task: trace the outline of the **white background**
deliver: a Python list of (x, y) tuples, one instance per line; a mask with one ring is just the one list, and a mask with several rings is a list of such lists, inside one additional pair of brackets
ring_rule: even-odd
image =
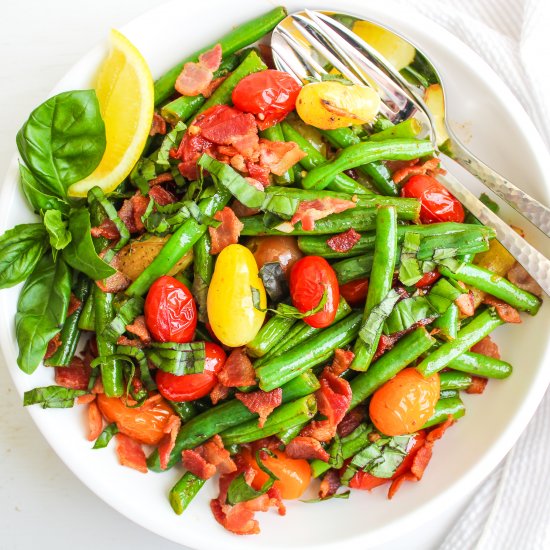
[[(61, 550), (76, 547), (80, 550), (94, 550), (98, 547), (167, 550), (175, 550), (182, 547), (158, 537), (134, 524), (106, 505), (84, 486), (63, 464), (46, 443), (22, 406), (4, 366), (0, 364), (0, 550), (41, 548)], [(106, 39), (109, 28), (120, 26), (145, 11), (163, 3), (162, 0), (94, 0), (90, 2), (78, 2), (74, 0), (2, 0), (2, 16), (0, 20), (0, 179), (4, 175), (9, 160), (15, 151), (15, 134), (32, 109), (39, 104), (61, 76), (85, 53), (98, 42)], [(415, 532), (387, 545), (385, 549), (403, 547), (413, 550), (436, 548), (464, 505), (459, 501), (441, 518), (427, 518), (428, 523)], [(174, 25), (167, 20), (166, 32), (174, 32)]]

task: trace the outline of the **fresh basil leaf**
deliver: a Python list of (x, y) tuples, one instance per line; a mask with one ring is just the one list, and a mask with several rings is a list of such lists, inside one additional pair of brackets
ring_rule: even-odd
[(264, 212), (268, 212), (275, 215), (284, 220), (290, 220), (295, 213), (301, 201), (300, 197), (289, 196), (284, 194), (284, 190), (279, 193), (273, 192), (265, 194), (265, 199), (260, 207)]
[(457, 288), (448, 280), (444, 278), (440, 278), (432, 287), (430, 291), (425, 297), (435, 311), (441, 315), (445, 313), (451, 304), (465, 292)]
[(175, 375), (194, 374), (202, 373), (205, 365), (205, 347), (204, 342), (181, 343), (183, 344), (169, 342), (165, 343), (154, 342), (151, 347), (145, 351), (147, 359), (157, 368)]
[(150, 187), (148, 182), (156, 177), (156, 165), (149, 157), (141, 157), (131, 171), (129, 178), (133, 186), (140, 190), (143, 195), (145, 195), (150, 191)]
[(63, 257), (65, 261), (75, 269), (85, 274), (93, 280), (97, 280), (106, 279), (117, 271), (104, 261), (98, 256), (93, 243), (91, 233), (91, 229), (90, 214), (88, 208), (80, 208), (71, 210), (69, 218), (69, 230), (72, 236), (72, 240), (63, 250)]
[(44, 409), (49, 408), (69, 408), (73, 407), (75, 398), (87, 393), (87, 391), (71, 389), (60, 386), (48, 386), (35, 388), (24, 393), (24, 406), (28, 406), (36, 404), (40, 404)]
[(165, 136), (160, 147), (156, 160), (156, 164), (163, 167), (169, 167), (170, 165), (169, 158), (170, 160), (169, 151), (173, 148), (180, 142), (184, 132), (187, 127), (183, 121), (179, 121)]
[(143, 350), (132, 346), (119, 346), (117, 348), (117, 353), (137, 361), (140, 371), (140, 377), (143, 384), (147, 390), (152, 391), (156, 390), (157, 386), (151, 375), (146, 356)]
[(400, 300), (400, 295), (392, 288), (383, 300), (372, 309), (364, 323), (359, 333), (359, 336), (368, 349), (377, 345), (384, 321), (386, 320), (391, 313), (395, 305)]
[(15, 285), (25, 280), (33, 271), (35, 267), (48, 248), (48, 234), (45, 227), (42, 223), (35, 223), (31, 224), (24, 224), (16, 226), (0, 236), (0, 288), (7, 288)]
[(405, 234), (401, 250), (399, 274), (399, 280), (406, 286), (413, 285), (421, 279), (423, 275), (417, 256), (421, 242), (421, 235), (418, 233), (409, 232)]
[(126, 326), (132, 323), (137, 317), (143, 313), (144, 304), (145, 300), (141, 296), (137, 296), (127, 299), (118, 310), (115, 316), (103, 332), (103, 336), (109, 341), (114, 342), (126, 331)]
[(261, 296), (260, 291), (256, 288), (252, 286), (250, 286), (251, 294), (253, 305), (254, 308), (259, 311), (264, 312), (269, 310), (266, 308), (262, 308), (261, 303)]
[(307, 311), (302, 313), (295, 307), (284, 303), (280, 303), (277, 308), (277, 310), (271, 310), (274, 314), (279, 315), (283, 317), (297, 319), (302, 319), (313, 315), (323, 310), (328, 298), (328, 293), (326, 288), (321, 298), (320, 302), (313, 308)]
[(65, 248), (70, 242), (72, 237), (67, 227), (67, 222), (63, 220), (61, 212), (57, 210), (47, 210), (44, 215), (44, 226), (45, 226), (49, 236), (49, 241), (53, 251), (54, 257), (55, 259), (56, 252)]
[(98, 437), (95, 442), (92, 448), (95, 449), (99, 449), (107, 447), (107, 446), (114, 435), (116, 435), (119, 431), (116, 423), (112, 423), (105, 427), (105, 428)]
[(349, 499), (351, 492), (350, 490), (341, 493), (337, 493), (324, 497), (312, 498), (314, 499), (300, 500), (300, 501), (304, 503), (316, 503), (325, 501), (333, 499)]
[(29, 169), (49, 193), (59, 197), (65, 197), (69, 186), (91, 174), (101, 161), (106, 145), (105, 128), (95, 90), (78, 90), (61, 93), (49, 99), (34, 110), (17, 135), (17, 144), (21, 157)]
[(51, 209), (60, 211), (63, 215), (68, 215), (70, 209), (69, 204), (62, 199), (50, 194), (49, 189), (44, 187), (40, 181), (35, 178), (30, 170), (24, 164), (19, 164), (21, 189), (29, 204), (38, 215)]
[(70, 270), (62, 259), (54, 263), (51, 255), (47, 255), (42, 258), (25, 284), (19, 296), (15, 320), (17, 341), (19, 346), (19, 355), (17, 361), (20, 369), (29, 374), (37, 368), (46, 353), (48, 343), (61, 329), (65, 321), (71, 292), (72, 275)]
[(268, 262), (270, 263), (265, 263), (259, 271), (259, 275), (262, 280), (266, 291), (272, 301), (277, 303), (286, 298), (289, 294), (289, 289), (286, 277), (281, 265), (279, 262)]
[(383, 329), (384, 334), (388, 335), (407, 330), (418, 322), (427, 319), (435, 319), (438, 314), (424, 295), (404, 299), (398, 302), (385, 321)]

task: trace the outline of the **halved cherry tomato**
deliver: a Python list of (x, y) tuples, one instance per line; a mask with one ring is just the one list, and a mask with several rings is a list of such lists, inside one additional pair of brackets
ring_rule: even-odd
[(420, 219), (422, 223), (427, 224), (439, 222), (454, 222), (463, 223), (465, 214), (462, 205), (439, 181), (432, 177), (427, 175), (416, 175), (411, 177), (403, 187), (400, 194), (404, 197), (418, 198), (421, 202)]
[(145, 444), (154, 445), (158, 444), (161, 439), (165, 435), (164, 430), (170, 417), (174, 414), (173, 410), (164, 399), (146, 408), (130, 408), (125, 405), (123, 398), (108, 397), (104, 394), (97, 394), (97, 403), (101, 412), (109, 423), (115, 422), (120, 432), (125, 434)]
[(194, 299), (188, 288), (174, 277), (164, 276), (156, 280), (150, 288), (145, 301), (144, 309), (146, 325), (155, 340), (161, 342), (171, 342), (184, 343), (192, 341), (197, 323), (197, 312)]
[(440, 392), (440, 381), (437, 373), (426, 378), (414, 368), (407, 368), (398, 373), (395, 377), (388, 381), (375, 392), (370, 402), (369, 411), (371, 420), (377, 429), (384, 434), (392, 436), (408, 434), (418, 431), (433, 414)]
[(440, 275), (438, 271), (430, 271), (426, 273), (425, 273), (421, 279), (416, 283), (415, 282), (415, 287), (420, 288), (426, 287), (431, 285), (437, 281), (440, 277)]
[(219, 373), (225, 363), (226, 355), (224, 351), (221, 347), (213, 343), (205, 342), (205, 366), (202, 373), (182, 375), (179, 376), (159, 370), (156, 375), (156, 381), (159, 391), (165, 398), (176, 402), (191, 401), (205, 396), (209, 394), (217, 383), (217, 373)]
[[(275, 457), (267, 456), (262, 462), (278, 479), (273, 485), (280, 490), (282, 499), (295, 499), (300, 497), (306, 490), (311, 480), (311, 470), (308, 462), (303, 459), (293, 459), (288, 457), (283, 451), (274, 450)], [(246, 447), (241, 451), (241, 455), (250, 467), (254, 469), (255, 475), (251, 486), (258, 491), (268, 478), (268, 475), (260, 469), (253, 454)]]
[(283, 120), (295, 107), (297, 97), (301, 89), (300, 85), (287, 73), (275, 70), (264, 70), (245, 77), (237, 84), (232, 93), (232, 99), (234, 106), (241, 110), (256, 115), (258, 126), (261, 131)]
[(279, 262), (284, 272), (288, 274), (290, 270), (297, 260), (303, 257), (303, 254), (299, 248), (295, 237), (287, 236), (268, 236), (264, 237), (257, 237), (250, 240), (247, 245), (252, 252), (260, 270), (264, 264), (274, 262)]
[(336, 315), (340, 294), (336, 273), (324, 258), (317, 256), (306, 256), (295, 263), (290, 274), (290, 291), (293, 304), (300, 312), (304, 313), (317, 307), (326, 291), (327, 299), (322, 310), (303, 319), (306, 323), (315, 328), (323, 328), (328, 326), (333, 322)]
[(359, 306), (365, 303), (368, 290), (369, 280), (368, 278), (361, 278), (344, 284), (340, 286), (340, 295), (352, 306)]

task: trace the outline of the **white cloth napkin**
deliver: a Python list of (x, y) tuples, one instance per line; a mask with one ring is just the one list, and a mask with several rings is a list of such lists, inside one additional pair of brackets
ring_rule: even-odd
[[(415, 9), (453, 33), (483, 57), (506, 83), (518, 98), (532, 119), (546, 143), (550, 148), (550, 11), (550, 0), (422, 0), (395, 0), (398, 4)], [(540, 550), (550, 548), (550, 431), (547, 424), (550, 419), (550, 390), (532, 421), (516, 445), (498, 467), (481, 486), (465, 512), (441, 545), (440, 550)]]

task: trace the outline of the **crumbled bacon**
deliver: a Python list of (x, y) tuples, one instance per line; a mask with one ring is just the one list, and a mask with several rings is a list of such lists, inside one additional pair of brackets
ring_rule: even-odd
[(306, 437), (311, 437), (321, 442), (327, 442), (331, 440), (334, 436), (336, 432), (336, 427), (332, 426), (327, 420), (314, 420), (305, 426), (301, 431), (299, 435)]
[(130, 338), (129, 338), (123, 335), (124, 336), (120, 336), (117, 340), (117, 345), (123, 346), (127, 346), (139, 348), (143, 348), (144, 346), (143, 342), (139, 339), (135, 338), (136, 339)]
[(134, 469), (143, 473), (147, 473), (146, 456), (140, 443), (128, 436), (122, 433), (116, 433), (116, 451), (120, 464)]
[(120, 234), (118, 229), (113, 221), (107, 218), (101, 222), (99, 226), (91, 228), (91, 233), (92, 237), (99, 238), (103, 237), (108, 240), (120, 240)]
[(290, 223), (294, 225), (301, 221), (303, 230), (310, 231), (315, 228), (315, 221), (322, 219), (332, 214), (339, 213), (354, 207), (355, 209), (356, 203), (352, 201), (337, 198), (328, 197), (307, 201), (301, 201)]
[(248, 393), (236, 393), (235, 397), (245, 405), (250, 412), (259, 414), (259, 427), (262, 429), (270, 413), (282, 403), (282, 390), (280, 387), (269, 392), (265, 392), (261, 390)]
[(220, 383), (227, 387), (236, 387), (252, 385), (256, 383), (254, 368), (244, 349), (245, 348), (237, 348), (232, 351), (218, 375), (218, 379)]
[(210, 394), (210, 397), (213, 405), (214, 405), (228, 397), (230, 389), (222, 384), (218, 383), (214, 387)]
[(222, 48), (220, 44), (216, 44), (213, 48), (199, 55), (199, 63), (205, 67), (212, 71), (216, 71), (219, 67), (221, 63), (222, 57)]
[(350, 406), (352, 395), (351, 388), (348, 381), (338, 377), (328, 370), (325, 370), (320, 379), (321, 388), (315, 394), (319, 412), (326, 417), (329, 423), (335, 427), (341, 422)]
[(181, 426), (181, 419), (176, 415), (172, 415), (168, 421), (163, 431), (166, 434), (160, 442), (158, 446), (159, 460), (161, 469), (164, 470), (167, 468), (171, 454), (174, 448), (177, 435)]
[(469, 351), (480, 354), (497, 359), (501, 357), (498, 345), (493, 341), (490, 336), (487, 336), (473, 346)]
[(212, 464), (208, 463), (200, 453), (195, 450), (184, 450), (182, 453), (182, 459), (184, 467), (195, 476), (205, 480), (214, 476), (216, 472), (216, 467)]
[(440, 160), (437, 158), (432, 158), (421, 164), (417, 164), (418, 160), (417, 158), (415, 164), (403, 167), (395, 171), (392, 175), (392, 180), (396, 183), (400, 183), (406, 179), (414, 175), (423, 175), (427, 174), (433, 176), (446, 173), (440, 166)]
[(125, 327), (127, 331), (139, 337), (140, 341), (145, 344), (149, 344), (151, 341), (151, 336), (146, 325), (144, 315), (140, 315), (130, 324)]
[(198, 477), (204, 479), (208, 479), (214, 475), (218, 470), (223, 474), (229, 474), (236, 471), (237, 468), (228, 451), (224, 448), (223, 443), (218, 434), (210, 440), (192, 450), (183, 450), (182, 457), (184, 467)]
[(81, 390), (87, 390), (92, 370), (80, 357), (74, 357), (73, 359), (68, 367), (55, 367), (55, 381), (57, 385), (72, 389)]
[(275, 142), (264, 139), (260, 139), (259, 143), (260, 149), (260, 164), (269, 168), (270, 171), (276, 175), (281, 176), (301, 160), (308, 155), (294, 142)]
[(227, 77), (227, 75), (223, 76), (221, 76), (213, 79), (207, 87), (203, 90), (202, 94), (205, 98), (209, 98), (223, 82)]
[(175, 89), (181, 94), (187, 96), (196, 96), (208, 90), (213, 78), (213, 73), (218, 69), (221, 62), (222, 52), (221, 45), (217, 44), (212, 49), (200, 55), (197, 63), (191, 62), (185, 64), (182, 71), (176, 80), (175, 85)]
[(119, 217), (127, 227), (130, 233), (138, 233), (144, 230), (144, 225), (141, 219), (145, 212), (149, 203), (149, 199), (145, 197), (138, 191), (129, 199), (126, 199), (118, 212)]
[(264, 188), (270, 185), (269, 175), (270, 171), (269, 167), (254, 163), (250, 162), (247, 162), (246, 165), (247, 170), (251, 178), (253, 178), (261, 183)]
[(483, 303), (488, 305), (494, 307), (497, 313), (501, 320), (507, 323), (512, 323), (517, 324), (522, 322), (520, 316), (519, 312), (514, 308), (508, 304), (491, 295), (486, 294), (483, 299)]
[(173, 181), (174, 179), (173, 175), (170, 172), (166, 172), (161, 174), (150, 180), (149, 181), (148, 183), (151, 188), (155, 186), (163, 183), (167, 183)]
[(348, 369), (354, 359), (355, 355), (352, 350), (346, 350), (337, 348), (334, 353), (333, 361), (329, 369), (332, 374), (339, 376)]
[(150, 136), (154, 136), (158, 134), (162, 135), (166, 134), (166, 122), (163, 117), (159, 114), (155, 112), (153, 116), (151, 128), (149, 134)]
[(337, 471), (333, 469), (329, 469), (324, 476), (321, 482), (318, 495), (323, 499), (331, 496), (335, 494), (340, 486), (340, 477)]
[(95, 395), (94, 398), (89, 404), (88, 409), (88, 420), (89, 432), (87, 437), (89, 441), (93, 441), (97, 439), (101, 433), (103, 429), (103, 419), (101, 413), (97, 404), (95, 401)]
[(352, 249), (360, 241), (361, 235), (352, 228), (351, 228), (345, 232), (341, 233), (330, 238), (326, 241), (328, 246), (333, 250), (340, 253), (347, 252)]
[[(120, 259), (118, 255), (115, 255), (109, 264), (117, 271), (113, 275), (102, 281), (96, 281), (96, 285), (104, 292), (109, 293), (116, 293), (126, 289), (131, 284), (131, 280), (118, 269), (120, 266)], [(103, 257), (106, 251), (104, 251), (98, 256)]]
[(44, 359), (48, 359), (52, 357), (57, 351), (58, 349), (62, 344), (60, 333), (57, 333), (53, 338), (49, 340), (44, 358)]
[(212, 244), (210, 252), (213, 255), (219, 254), (224, 248), (232, 244), (237, 244), (243, 225), (237, 217), (232, 209), (228, 207), (225, 207), (214, 215), (214, 219), (222, 223), (217, 227), (210, 227), (208, 228)]
[(309, 460), (318, 459), (328, 463), (330, 457), (326, 450), (322, 447), (320, 442), (316, 439), (312, 437), (298, 436), (291, 440), (286, 447), (285, 452), (290, 458), (299, 459), (305, 459)]
[(508, 271), (507, 276), (508, 280), (520, 288), (537, 296), (542, 299), (543, 294), (543, 290), (538, 284), (520, 264), (517, 261), (512, 268)]
[(78, 405), (82, 405), (89, 404), (94, 401), (95, 401), (96, 397), (96, 395), (92, 393), (87, 394), (83, 395), (77, 397), (76, 402)]
[(488, 382), (488, 379), (486, 378), (476, 376), (472, 376), (472, 381), (470, 385), (466, 390), (466, 393), (471, 394), (481, 394), (483, 393)]
[(164, 206), (177, 202), (177, 198), (158, 183), (150, 188), (148, 195), (154, 200), (157, 205)]
[(344, 437), (348, 435), (354, 431), (365, 419), (366, 415), (366, 410), (362, 407), (357, 407), (346, 413), (346, 414), (342, 420), (338, 425), (337, 432), (340, 437)]
[(68, 317), (74, 313), (81, 307), (82, 303), (73, 293), (71, 293), (67, 312), (67, 317)]
[(460, 295), (455, 301), (455, 303), (459, 309), (460, 313), (465, 317), (469, 317), (475, 314), (475, 305), (473, 292), (469, 291)]

